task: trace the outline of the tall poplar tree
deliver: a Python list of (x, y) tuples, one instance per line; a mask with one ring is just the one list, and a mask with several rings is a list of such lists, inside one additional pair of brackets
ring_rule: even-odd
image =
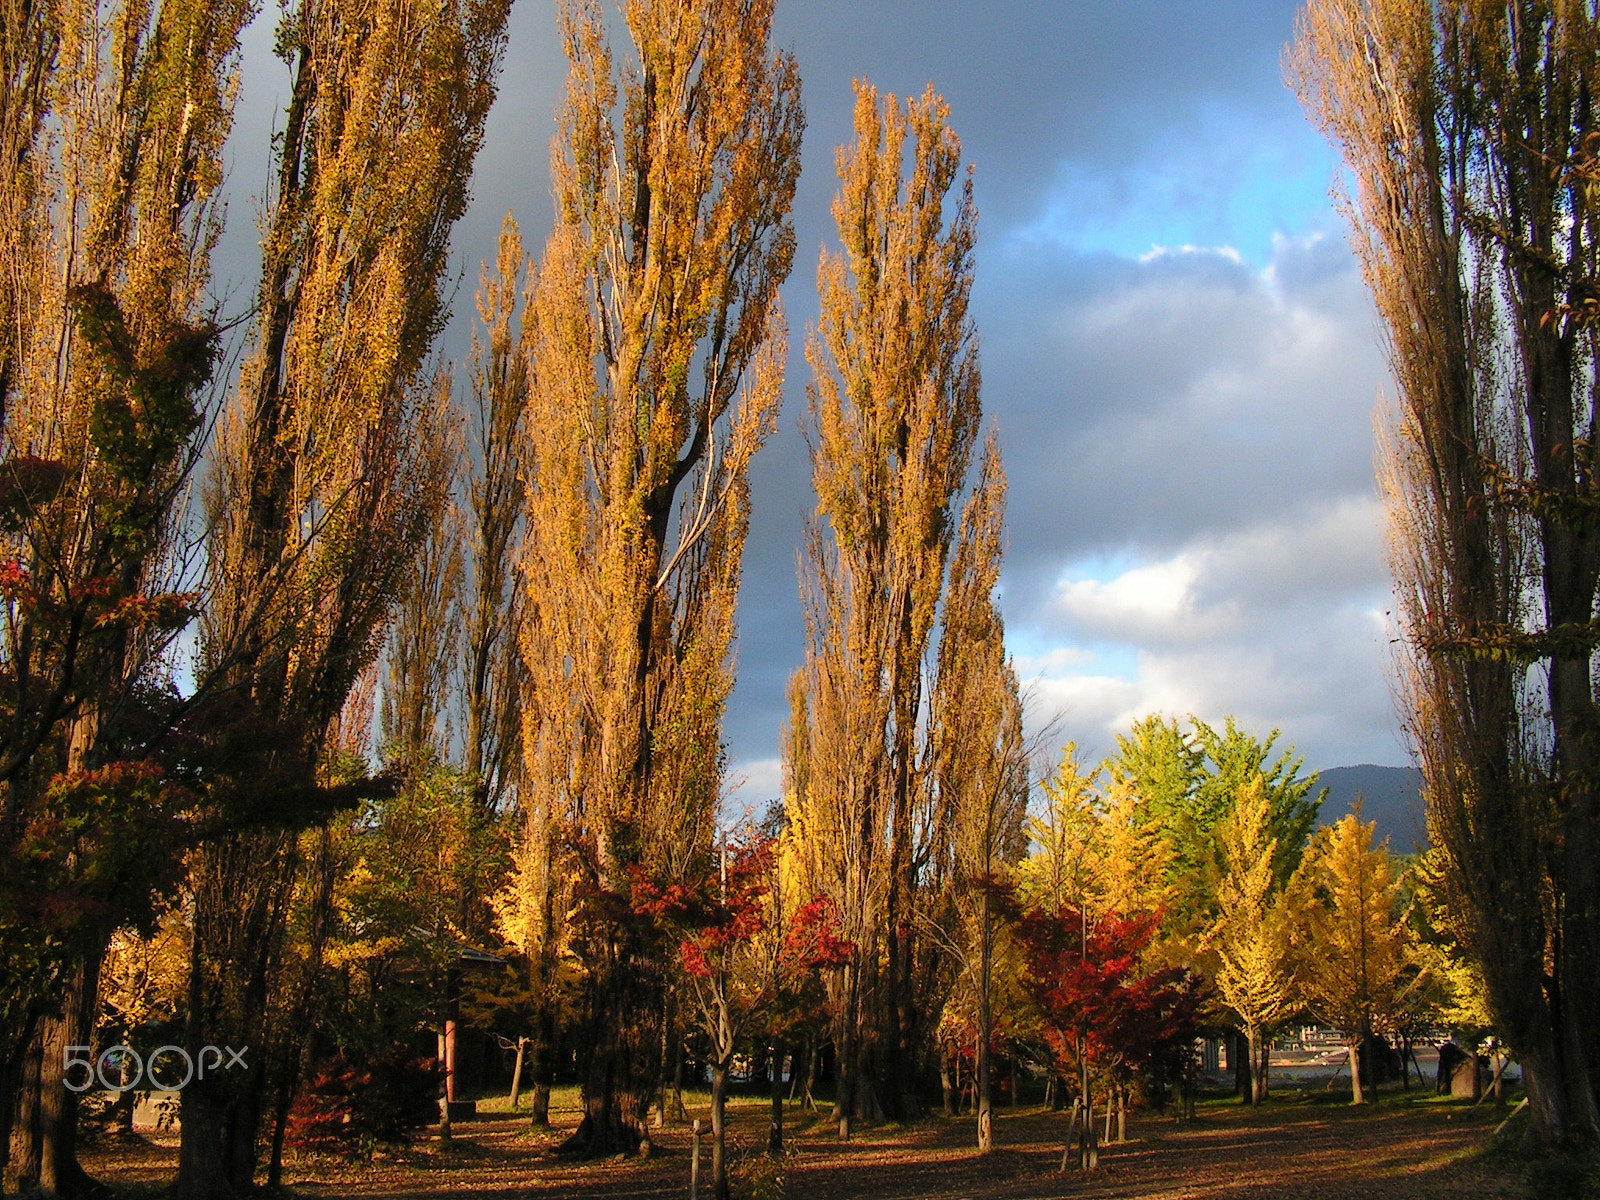
[[(576, 942), (586, 966), (584, 1117), (573, 1146), (595, 1152), (636, 1144), (649, 1089), (656, 1080), (664, 962), (648, 921), (627, 918), (632, 878), (682, 879), (710, 853), (722, 780), (721, 718), (733, 673), (729, 654), (747, 515), (746, 475), (752, 458), (775, 425), (787, 342), (776, 291), (791, 267), (794, 242), (789, 213), (799, 172), (803, 122), (796, 62), (771, 48), (772, 0), (631, 0), (623, 12), (637, 59), (618, 82), (598, 3), (564, 4), (560, 24), (571, 66), (551, 164), (558, 223), (547, 244), (525, 320), (531, 323), (522, 647), (527, 674), (524, 720), (525, 790), (551, 809), (527, 827), (530, 838), (561, 838), (581, 880)], [(551, 859), (534, 845), (518, 859), (538, 870)]]
[(263, 1086), (282, 1047), (262, 1044), (297, 861), (296, 828), (322, 820), (342, 796), (324, 790), (323, 743), (354, 682), (371, 662), (415, 554), (446, 494), (449, 406), (425, 363), (446, 315), (442, 285), (451, 229), (462, 211), (504, 40), (508, 0), (447, 0), (435, 5), (304, 0), (283, 16), (277, 41), (294, 77), (267, 208), (253, 347), (219, 433), (208, 505), (212, 529), (201, 657), (206, 686), (233, 705), (233, 746), (207, 796), (219, 834), (191, 859), (194, 933), (185, 1042), (192, 1056), (205, 1044), (254, 1046), (254, 1070), (197, 1079), (183, 1093), (179, 1195), (209, 1200), (249, 1189), (256, 1166)]
[[(978, 479), (964, 508), (941, 619), (939, 654), (931, 699), (928, 756), (937, 796), (933, 817), (949, 829), (935, 841), (947, 841), (951, 858), (944, 872), (938, 863), (925, 863), (921, 872), (932, 883), (941, 874), (956, 911), (956, 935), (973, 981), (977, 1011), (976, 1103), (979, 1153), (993, 1150), (992, 1102), (994, 966), (1000, 916), (996, 893), (1007, 884), (1007, 867), (1026, 855), (1024, 824), (1029, 788), (1029, 763), (1016, 675), (1005, 652), (1003, 620), (995, 600), (1003, 549), (1005, 479), (996, 435), (991, 430), (981, 461)], [(930, 1014), (944, 999), (929, 993), (927, 998)]]
[(1600, 21), (1590, 4), (1528, 0), (1492, 5), (1455, 0), (1312, 0), (1301, 20), (1290, 74), (1311, 114), (1344, 153), (1353, 186), (1348, 205), (1356, 251), (1386, 329), (1397, 395), (1384, 447), (1398, 616), (1406, 650), (1403, 684), (1407, 724), (1422, 765), (1431, 837), (1447, 858), (1446, 882), (1464, 942), (1482, 965), (1494, 1016), (1525, 1069), (1534, 1139), (1548, 1145), (1600, 1143), (1600, 785), (1600, 716), (1595, 687), (1600, 581), (1600, 478), (1595, 469), (1600, 250), (1593, 82), (1600, 74)]
[(977, 339), (968, 314), (977, 224), (969, 176), (952, 196), (961, 173), (960, 148), (943, 101), (932, 91), (905, 103), (858, 83), (854, 145), (840, 150), (834, 216), (843, 249), (824, 253), (819, 270), (820, 322), (806, 349), (813, 371), (809, 423), (817, 516), (807, 536), (803, 576), (808, 644), (790, 737), (795, 809), (804, 827), (825, 834), (812, 840), (814, 884), (833, 898), (856, 954), (830, 984), (840, 1079), (836, 1113), (845, 1137), (852, 1117), (904, 1116), (917, 1109), (919, 1058), (933, 1019), (917, 981), (919, 874), (922, 863), (944, 859), (949, 847), (928, 844), (928, 834), (948, 839), (949, 825), (928, 819), (935, 796), (924, 763), (928, 703), (922, 666), (934, 632), (980, 414)]

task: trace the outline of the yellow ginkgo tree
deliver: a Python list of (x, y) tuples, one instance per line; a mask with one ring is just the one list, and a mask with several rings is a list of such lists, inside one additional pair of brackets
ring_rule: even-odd
[(1288, 892), (1279, 884), (1273, 867), (1277, 842), (1271, 831), (1269, 798), (1259, 774), (1239, 791), (1233, 815), (1222, 825), (1221, 852), (1224, 869), (1218, 888), (1218, 915), (1202, 946), (1216, 956), (1213, 980), (1218, 997), (1240, 1022), (1249, 1044), (1251, 1082), (1249, 1100), (1259, 1105), (1267, 1094), (1267, 1071), (1272, 1034), (1300, 1003), (1292, 932), (1294, 913)]
[(1348, 1049), (1352, 1083), (1352, 1103), (1361, 1104), (1366, 1100), (1362, 1049), (1385, 1024), (1400, 997), (1412, 958), (1411, 936), (1402, 916), (1402, 888), (1385, 843), (1373, 845), (1374, 822), (1361, 822), (1357, 814), (1349, 814), (1318, 835), (1291, 888), (1302, 914), (1299, 962), (1304, 996), (1315, 1015), (1342, 1031)]

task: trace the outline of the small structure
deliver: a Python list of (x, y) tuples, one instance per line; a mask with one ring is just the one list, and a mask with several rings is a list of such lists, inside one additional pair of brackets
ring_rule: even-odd
[(444, 1071), (444, 1108), (450, 1122), (473, 1120), (476, 1116), (476, 1101), (457, 1100), (456, 1089), (460, 981), (464, 972), (490, 970), (504, 965), (503, 959), (476, 948), (447, 934), (441, 934), (415, 925), (409, 932), (421, 942), (437, 942), (444, 948), (447, 964), (444, 985), (444, 1005), (438, 1037), (439, 1059)]
[(1488, 1069), (1488, 1059), (1463, 1048), (1452, 1040), (1439, 1043), (1438, 1072), (1436, 1082), (1437, 1094), (1478, 1101), (1483, 1096), (1484, 1082)]

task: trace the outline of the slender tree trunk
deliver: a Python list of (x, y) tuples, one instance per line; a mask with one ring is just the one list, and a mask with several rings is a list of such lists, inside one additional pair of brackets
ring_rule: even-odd
[(980, 1154), (989, 1154), (993, 1149), (992, 1114), (992, 1079), (991, 1042), (993, 1025), (991, 1007), (992, 939), (990, 920), (990, 898), (988, 890), (983, 890), (980, 907), (980, 955), (978, 988), (979, 1012), (979, 1026), (976, 1064), (978, 1121), (978, 1149)]
[(817, 1080), (821, 1048), (815, 1037), (808, 1041), (807, 1067), (802, 1100), (802, 1111), (815, 1112), (817, 1107), (814, 1096), (814, 1091)]
[(1357, 1040), (1347, 1044), (1349, 1066), (1352, 1082), (1352, 1104), (1359, 1105), (1365, 1103), (1361, 1065), (1361, 1042)]
[[(772, 1072), (770, 1084), (770, 1120), (768, 1150), (769, 1155), (776, 1156), (783, 1154), (784, 1097), (783, 1070), (786, 1048), (779, 1040), (772, 1046)], [(796, 1060), (791, 1070), (796, 1073), (800, 1063)]]
[(276, 1190), (281, 1187), (283, 1151), (285, 1143), (287, 1120), (299, 1088), (310, 1075), (315, 1056), (315, 1028), (307, 1028), (303, 1035), (294, 1075), (281, 1089), (275, 1112), (268, 1170), (268, 1190)]
[(1091, 1171), (1097, 1168), (1098, 1152), (1092, 1098), (1090, 1069), (1085, 1048), (1080, 1038), (1079, 1063), (1080, 1076), (1079, 1085), (1083, 1108), (1083, 1125), (1080, 1161), (1083, 1170)]
[(1251, 1033), (1252, 1055), (1252, 1103), (1258, 1106), (1265, 1101), (1269, 1093), (1269, 1072), (1272, 1038), (1265, 1030), (1256, 1030)]
[(940, 1076), (944, 1115), (948, 1117), (957, 1117), (956, 1092), (952, 1076), (952, 1057), (948, 1045), (941, 1045), (940, 1054)]
[(438, 1089), (439, 1130), (438, 1140), (441, 1147), (447, 1147), (451, 1144), (452, 1134), (449, 1088), (449, 1071), (447, 1037), (445, 1029), (447, 1021), (447, 1004), (441, 1002), (437, 1040), (437, 1055), (440, 1066), (440, 1077)]
[(1251, 1104), (1253, 1099), (1251, 1074), (1252, 1051), (1250, 1040), (1245, 1031), (1234, 1031), (1230, 1040), (1229, 1054), (1235, 1077), (1235, 1093), (1243, 1104)]
[(672, 1102), (675, 1121), (686, 1122), (689, 1118), (683, 1099), (683, 1089), (686, 1057), (682, 1037), (675, 1037), (673, 1043)]
[[(1074, 1148), (1082, 1100), (1075, 1096), (1070, 1106), (1069, 1123), (1063, 1153), (1058, 1173), (1064, 1173), (1068, 1166)], [(1081, 1147), (1076, 1165), (1081, 1169), (1083, 1160)]]
[(713, 1192), (714, 1200), (729, 1200), (729, 1191), (725, 1150), (725, 1097), (729, 1059), (719, 1055), (712, 1067), (711, 1119), (713, 1139), (712, 1152)]
[(522, 1079), (527, 1046), (530, 1039), (524, 1036), (518, 1038), (510, 1096), (510, 1107), (513, 1113), (518, 1109), (520, 1100)]

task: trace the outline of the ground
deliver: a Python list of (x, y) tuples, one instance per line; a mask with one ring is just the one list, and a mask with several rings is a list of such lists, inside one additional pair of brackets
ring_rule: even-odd
[[(955, 1200), (960, 1197), (1238, 1198), (1305, 1197), (1321, 1200), (1387, 1200), (1525, 1195), (1526, 1165), (1506, 1153), (1484, 1153), (1505, 1110), (1435, 1097), (1431, 1089), (1391, 1090), (1375, 1105), (1355, 1110), (1340, 1093), (1312, 1084), (1285, 1084), (1262, 1110), (1247, 1109), (1219, 1098), (1202, 1104), (1197, 1122), (1185, 1125), (1149, 1112), (1132, 1116), (1128, 1144), (1107, 1146), (1098, 1172), (1058, 1174), (1066, 1117), (1034, 1106), (1013, 1111), (1001, 1106), (995, 1126), (997, 1151), (982, 1159), (975, 1154), (973, 1120), (934, 1118), (910, 1127), (869, 1130), (840, 1145), (826, 1117), (790, 1110), (785, 1195), (794, 1200)], [(552, 1114), (555, 1131), (535, 1133), (499, 1099), (479, 1121), (459, 1124), (452, 1148), (444, 1152), (426, 1135), (405, 1150), (377, 1151), (368, 1163), (323, 1158), (286, 1160), (285, 1182), (298, 1197), (422, 1198), (596, 1198), (600, 1200), (675, 1200), (688, 1194), (691, 1132), (681, 1125), (656, 1132), (652, 1157), (577, 1164), (553, 1158), (551, 1150), (577, 1123), (576, 1097), (559, 1093)], [(176, 1136), (143, 1129), (135, 1143), (95, 1145), (84, 1157), (91, 1172), (126, 1195), (159, 1195), (176, 1169)], [(733, 1105), (729, 1151), (754, 1163), (766, 1141), (767, 1106), (752, 1096)], [(690, 1114), (707, 1116), (704, 1096)], [(709, 1173), (709, 1138), (702, 1169)], [(702, 1198), (711, 1195), (702, 1175)]]

